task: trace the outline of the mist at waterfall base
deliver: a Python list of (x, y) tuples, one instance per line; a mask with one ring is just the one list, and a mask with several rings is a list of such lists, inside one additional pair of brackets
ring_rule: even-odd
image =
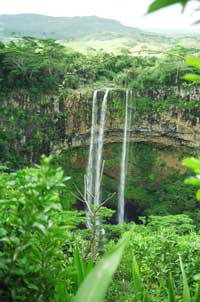
[[(103, 91), (104, 95), (99, 98), (99, 94), (103, 90), (95, 90), (93, 96), (92, 109), (91, 132), (90, 141), (88, 162), (86, 174), (86, 196), (89, 208), (91, 205), (98, 206), (104, 201), (101, 198), (101, 186), (103, 170), (103, 152), (104, 138), (106, 119), (108, 100), (109, 92), (115, 89), (106, 89)], [(128, 154), (128, 131), (130, 126), (131, 120), (131, 116), (128, 111), (130, 92), (129, 90), (124, 90), (125, 94), (125, 98), (119, 99), (119, 102), (123, 102), (125, 107), (124, 125), (122, 147), (120, 167), (120, 171), (119, 188), (117, 194), (117, 203), (116, 207), (117, 213), (117, 219), (118, 223), (124, 223), (125, 209), (125, 199), (124, 195), (126, 182), (127, 158)], [(87, 226), (90, 227), (90, 213), (87, 208)], [(98, 117), (98, 106), (99, 102), (101, 107), (100, 113), (100, 117)], [(101, 222), (97, 221), (97, 225)]]

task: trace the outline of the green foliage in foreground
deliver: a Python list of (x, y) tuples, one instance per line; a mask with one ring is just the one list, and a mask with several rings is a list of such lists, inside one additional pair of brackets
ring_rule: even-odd
[[(144, 292), (148, 293), (148, 299), (151, 301), (166, 301), (166, 294), (167, 282), (170, 272), (174, 277), (177, 295), (180, 299), (182, 290), (182, 282), (180, 276), (179, 255), (181, 255), (187, 274), (189, 284), (193, 287), (194, 285), (193, 276), (199, 273), (199, 261), (200, 257), (199, 252), (199, 236), (195, 231), (191, 231), (194, 227), (190, 222), (190, 227), (184, 223), (182, 228), (180, 224), (179, 231), (176, 226), (180, 217), (173, 216), (177, 221), (176, 223), (171, 222), (171, 226), (162, 225), (161, 218), (158, 217), (160, 221), (160, 227), (154, 219), (156, 225), (151, 224), (150, 226), (136, 226), (134, 230), (121, 262), (108, 291), (107, 300), (109, 302), (113, 302), (117, 301), (121, 302), (125, 301), (129, 302), (133, 301), (132, 276), (132, 268), (131, 264), (136, 257), (144, 286)], [(162, 218), (170, 221), (169, 217), (164, 217)], [(182, 221), (184, 221), (184, 217), (181, 217)]]
[[(89, 231), (82, 229), (77, 226), (85, 221), (74, 211), (67, 211), (63, 209), (61, 199), (66, 180), (61, 168), (51, 168), (51, 158), (43, 157), (40, 166), (19, 171), (15, 173), (1, 173), (0, 192), (1, 199), (0, 204), (1, 208), (0, 217), (0, 295), (3, 302), (35, 301), (42, 302), (55, 302), (84, 301), (92, 302), (96, 301), (117, 302), (138, 302), (142, 299), (146, 301), (167, 301), (168, 278), (171, 273), (175, 281), (170, 281), (171, 290), (174, 282), (177, 301), (182, 301), (182, 283), (179, 261), (180, 254), (183, 261), (189, 287), (194, 288), (193, 276), (199, 273), (199, 263), (200, 259), (199, 248), (200, 237), (191, 219), (184, 215), (160, 217), (151, 217), (142, 225), (133, 225), (133, 223), (121, 225), (105, 226), (106, 234), (105, 239), (113, 238), (109, 241), (104, 240), (104, 245), (98, 246), (98, 252), (95, 261), (88, 253), (86, 247), (90, 239)], [(113, 240), (124, 234), (128, 230), (132, 230), (116, 246)], [(106, 254), (105, 258), (100, 261), (102, 252)], [(137, 290), (134, 289), (133, 283), (137, 285)], [(96, 264), (93, 270), (90, 269)], [(186, 276), (184, 281), (186, 285)]]
[[(126, 236), (131, 236), (127, 234), (118, 244), (112, 254), (102, 260), (98, 264), (89, 275), (85, 280), (81, 286), (76, 296), (74, 301), (81, 302), (81, 301), (94, 302), (92, 301), (99, 302), (104, 301), (103, 299), (105, 292), (116, 269), (122, 256), (122, 253), (129, 238)], [(163, 301), (174, 302), (178, 301), (185, 302), (198, 302), (200, 298), (200, 283), (198, 283), (194, 292), (193, 297), (191, 297), (190, 289), (188, 284), (188, 280), (181, 257), (179, 255), (179, 261), (180, 265), (179, 270), (181, 270), (182, 278), (180, 282), (182, 288), (183, 294), (177, 294), (174, 288), (174, 282), (170, 271), (168, 281), (166, 279), (165, 286), (165, 297)], [(159, 297), (153, 301), (149, 292), (145, 287), (143, 283), (143, 279), (141, 276), (138, 264), (134, 256), (132, 262), (132, 280), (133, 294), (134, 300), (129, 301), (141, 302), (161, 301)], [(120, 296), (117, 301), (121, 301)], [(121, 300), (123, 301), (127, 301), (129, 300)], [(168, 300), (167, 297), (167, 292), (168, 294)]]
[(61, 168), (53, 169), (49, 166), (51, 158), (42, 157), (41, 166), (29, 169), (25, 169), (9, 175), (5, 174), (0, 174), (0, 194), (1, 198), (0, 203), (1, 208), (0, 215), (0, 289), (1, 301), (52, 301), (56, 281), (60, 274), (65, 272), (69, 259), (67, 255), (71, 253), (72, 246), (69, 230), (75, 223), (75, 219), (72, 212), (70, 215), (67, 211), (63, 211), (60, 202), (60, 195), (67, 179), (64, 176)]
[[(163, 8), (165, 8), (175, 4), (181, 4), (184, 9), (188, 3), (192, 1), (190, 0), (154, 0), (151, 4), (148, 9), (148, 13), (151, 13)], [(196, 0), (197, 3), (200, 0)]]
[(93, 270), (88, 276), (84, 282), (81, 286), (75, 298), (75, 302), (83, 302), (81, 301), (90, 302), (99, 302), (103, 301), (103, 299), (106, 293), (108, 286), (111, 281), (112, 276), (116, 270), (119, 264), (122, 254), (129, 239), (130, 235), (131, 234), (126, 234), (118, 244), (112, 253), (106, 257), (100, 262), (99, 262)]
[(153, 1), (149, 7), (148, 12), (149, 13), (155, 12), (156, 11), (162, 8), (163, 8), (176, 4), (180, 4), (184, 7), (190, 0), (156, 0), (154, 1)]
[[(145, 302), (152, 301), (148, 299), (148, 293), (144, 293), (144, 287), (142, 282), (142, 278), (139, 271), (138, 265), (136, 260), (134, 258), (133, 263), (133, 280), (135, 296), (135, 302)], [(193, 301), (194, 302), (198, 302), (200, 298), (200, 283), (197, 284), (193, 297), (191, 297), (190, 293), (190, 289), (188, 285), (188, 282), (183, 263), (181, 257), (180, 258), (180, 267), (182, 275), (183, 291), (182, 297), (181, 298), (181, 302), (189, 302)], [(174, 282), (172, 277), (170, 273), (168, 282), (166, 286), (167, 287), (168, 297), (168, 302), (173, 302), (180, 301), (180, 300), (177, 296), (174, 287)]]

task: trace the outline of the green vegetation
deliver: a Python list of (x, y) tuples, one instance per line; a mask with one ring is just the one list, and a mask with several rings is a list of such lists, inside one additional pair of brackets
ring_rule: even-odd
[(70, 260), (66, 255), (70, 252), (67, 247), (71, 242), (72, 238), (70, 234), (70, 229), (73, 225), (73, 216), (62, 210), (60, 202), (60, 193), (64, 187), (66, 179), (63, 175), (63, 171), (60, 169), (53, 170), (49, 165), (51, 159), (43, 157), (41, 165), (36, 168), (25, 169), (12, 174), (1, 174), (1, 189), (0, 187), (1, 201), (0, 230), (1, 238), (1, 258), (0, 279), (1, 285), (0, 294), (2, 301), (50, 301), (53, 296), (56, 279), (63, 275), (63, 271)]
[(12, 40), (15, 41), (25, 36), (29, 36), (41, 39), (54, 39), (59, 41), (68, 47), (85, 53), (97, 50), (103, 50), (107, 52), (114, 52), (118, 54), (122, 51), (131, 51), (133, 55), (142, 54), (161, 55), (164, 49), (167, 50), (179, 44), (185, 47), (199, 47), (200, 45), (199, 36), (188, 36), (188, 34), (176, 35), (171, 34), (167, 36), (145, 31), (135, 28), (125, 26), (116, 20), (100, 18), (95, 16), (81, 17), (55, 17), (33, 14), (20, 14), (16, 15), (0, 15), (0, 32), (3, 40), (7, 42)]
[[(184, 282), (184, 294), (186, 286), (186, 280), (193, 290), (195, 286), (194, 275), (198, 281), (199, 265), (199, 235), (196, 231), (192, 220), (185, 215), (157, 217), (149, 217), (148, 221), (143, 225), (126, 224), (113, 226), (107, 225), (106, 237), (114, 239), (105, 242), (98, 251), (106, 253), (105, 259), (99, 262), (100, 253), (96, 255), (97, 266), (91, 271), (94, 260), (88, 252), (88, 244), (90, 244), (90, 230), (80, 229), (80, 224), (85, 221), (80, 212), (69, 210), (64, 210), (61, 203), (63, 192), (69, 181), (64, 175), (62, 169), (54, 169), (51, 165), (51, 158), (42, 157), (41, 165), (34, 168), (27, 168), (16, 173), (2, 173), (0, 190), (1, 198), (0, 233), (1, 258), (0, 275), (1, 288), (0, 292), (2, 301), (73, 301), (73, 296), (78, 302), (84, 297), (86, 302), (101, 301), (106, 293), (106, 301), (143, 301), (141, 297), (146, 296), (145, 301), (167, 301), (167, 288), (173, 292), (171, 278), (170, 289), (168, 283), (169, 274), (173, 275), (176, 290), (176, 300), (180, 300), (182, 293), (182, 286)], [(129, 228), (130, 232), (115, 246), (114, 241)], [(185, 268), (181, 263), (181, 269), (179, 263), (180, 254)], [(112, 283), (111, 278), (116, 270)], [(105, 292), (110, 282), (109, 290)], [(121, 257), (121, 263), (117, 269)], [(80, 287), (77, 294), (78, 285)], [(182, 270), (183, 282), (181, 277)]]
[[(190, 83), (183, 78), (184, 73), (194, 73), (196, 70), (194, 66), (188, 66), (184, 64), (184, 58), (189, 55), (198, 54), (198, 49), (189, 49), (178, 46), (164, 53), (162, 57), (136, 57), (127, 52), (116, 55), (100, 51), (84, 54), (70, 50), (52, 40), (40, 40), (27, 37), (18, 42), (1, 43), (0, 52), (1, 69), (0, 74), (0, 117), (1, 121), (0, 136), (0, 162), (10, 168), (16, 168), (39, 161), (41, 154), (49, 154), (53, 146), (58, 145), (64, 141), (69, 142), (82, 124), (89, 128), (91, 110), (90, 101), (92, 97), (93, 88), (100, 87), (127, 87), (134, 90), (137, 107), (134, 118), (139, 120), (142, 115), (156, 112), (160, 114), (172, 109), (185, 110), (185, 114), (192, 119), (197, 117), (198, 98), (187, 97), (197, 89), (196, 83)], [(111, 110), (116, 123), (119, 123), (120, 111), (118, 105), (118, 96), (114, 96)], [(73, 128), (70, 133), (67, 128), (70, 123)], [(184, 93), (186, 97), (180, 97), (179, 91)], [(82, 106), (82, 111), (78, 110)]]
[[(118, 39), (148, 41), (152, 39), (159, 44), (163, 37), (147, 35), (143, 32), (125, 27), (119, 23), (94, 17), (62, 19), (62, 23), (53, 23), (41, 34), (41, 25), (52, 17), (29, 15), (25, 16), (12, 16), (1, 16), (0, 20), (4, 27), (4, 34), (9, 37), (15, 25), (18, 36), (35, 34), (38, 38), (26, 37), (0, 45), (0, 265), (0, 302), (7, 302), (193, 302), (198, 302), (200, 298), (199, 274), (200, 270), (199, 224), (200, 220), (200, 162), (197, 149), (188, 146), (184, 139), (185, 147), (177, 143), (182, 139), (177, 133), (184, 135), (184, 129), (199, 127), (199, 49), (171, 44), (171, 38), (163, 39), (173, 47), (156, 55), (134, 55), (126, 49), (118, 50)], [(116, 224), (116, 209), (121, 157), (121, 138), (123, 133), (124, 113), (124, 92), (112, 90), (109, 96), (106, 135), (111, 140), (105, 146), (103, 155), (105, 162), (102, 178), (102, 189), (101, 204), (90, 208), (91, 226), (87, 228), (84, 176), (88, 157), (88, 147), (85, 143), (89, 138), (92, 93), (94, 88), (106, 87), (130, 88), (134, 92), (128, 109), (134, 128), (130, 136), (125, 195), (125, 224)], [(116, 53), (92, 50), (82, 53), (71, 49), (51, 39), (40, 39), (44, 35), (58, 39), (85, 39), (86, 43), (91, 43), (91, 38), (116, 41)], [(187, 1), (164, 1), (156, 0), (149, 10), (153, 11), (167, 5), (180, 2), (185, 5)], [(153, 126), (159, 127), (159, 123), (165, 123), (166, 132), (159, 137)], [(175, 140), (173, 145), (162, 143), (162, 137)], [(32, 21), (25, 27), (23, 21), (27, 18)], [(173, 120), (173, 127), (167, 128)], [(126, 44), (127, 48), (134, 46)], [(149, 126), (152, 133), (147, 131)]]

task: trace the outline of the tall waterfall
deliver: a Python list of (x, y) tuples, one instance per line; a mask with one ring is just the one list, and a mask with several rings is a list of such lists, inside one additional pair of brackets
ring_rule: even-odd
[[(87, 201), (89, 206), (93, 205), (97, 206), (100, 204), (100, 200), (102, 171), (102, 158), (104, 138), (104, 133), (106, 120), (107, 104), (108, 97), (110, 89), (106, 89), (104, 93), (103, 99), (101, 105), (100, 116), (98, 119), (98, 101), (99, 103), (98, 94), (99, 90), (95, 91), (93, 96), (92, 113), (92, 119), (91, 132), (88, 162), (86, 180), (86, 195)], [(124, 208), (125, 204), (124, 199), (125, 186), (126, 172), (126, 167), (128, 144), (128, 129), (130, 125), (130, 115), (128, 111), (129, 102), (129, 98), (130, 94), (128, 90), (126, 91), (125, 106), (125, 114), (124, 131), (122, 147), (121, 166), (120, 180), (118, 196), (118, 222), (123, 224), (124, 220)], [(91, 226), (90, 221), (90, 214), (87, 210), (87, 225), (90, 229)], [(99, 224), (99, 221), (96, 222)]]
[[(103, 143), (104, 137), (104, 133), (106, 117), (107, 106), (107, 102), (109, 91), (109, 89), (106, 89), (103, 99), (101, 109), (100, 116), (99, 127), (97, 127), (98, 121), (98, 108), (97, 104), (98, 100), (98, 90), (95, 91), (93, 96), (92, 115), (92, 120), (91, 133), (89, 153), (86, 180), (86, 196), (89, 206), (93, 204), (98, 206), (100, 203), (100, 191), (101, 183), (102, 161)], [(88, 221), (87, 224), (89, 228), (90, 226), (89, 212), (87, 212)]]
[(125, 187), (126, 171), (127, 148), (127, 135), (128, 125), (130, 121), (130, 117), (128, 113), (129, 92), (129, 91), (127, 89), (126, 93), (125, 108), (125, 113), (124, 132), (122, 150), (121, 165), (120, 180), (118, 196), (118, 223), (123, 223), (124, 221), (124, 210), (125, 206), (124, 195)]
[(92, 203), (93, 198), (94, 194), (94, 166), (96, 154), (95, 150), (97, 134), (97, 109), (98, 93), (97, 89), (94, 93), (93, 97), (92, 110), (92, 119), (91, 132), (90, 143), (89, 154), (87, 170), (86, 179), (86, 198), (89, 205), (89, 207)]
[(102, 162), (102, 154), (103, 148), (104, 132), (106, 115), (107, 107), (107, 101), (109, 90), (110, 89), (106, 89), (106, 91), (104, 95), (102, 104), (99, 129), (98, 142), (97, 150), (96, 169), (95, 190), (94, 203), (95, 205), (99, 205), (100, 201), (100, 190), (101, 180)]
[(95, 161), (95, 155), (96, 157), (95, 148), (97, 133), (97, 98), (98, 90), (95, 90), (93, 97), (92, 108), (92, 124), (91, 128), (90, 145), (88, 162), (87, 171), (87, 200), (89, 205), (93, 204), (92, 203), (92, 197), (94, 194), (93, 185), (94, 187), (94, 170), (93, 165)]

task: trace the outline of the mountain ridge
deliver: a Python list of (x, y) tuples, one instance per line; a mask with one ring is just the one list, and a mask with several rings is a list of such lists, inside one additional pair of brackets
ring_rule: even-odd
[(70, 40), (82, 38), (85, 36), (102, 32), (127, 33), (134, 34), (144, 34), (145, 32), (137, 28), (125, 26), (121, 22), (116, 20), (103, 18), (95, 16), (87, 16), (81, 17), (77, 16), (73, 17), (56, 17), (38, 14), (5, 14), (0, 16), (0, 24), (1, 32), (2, 36), (7, 38), (12, 37), (13, 33), (17, 36), (34, 36), (38, 38), (49, 38), (65, 40)]

